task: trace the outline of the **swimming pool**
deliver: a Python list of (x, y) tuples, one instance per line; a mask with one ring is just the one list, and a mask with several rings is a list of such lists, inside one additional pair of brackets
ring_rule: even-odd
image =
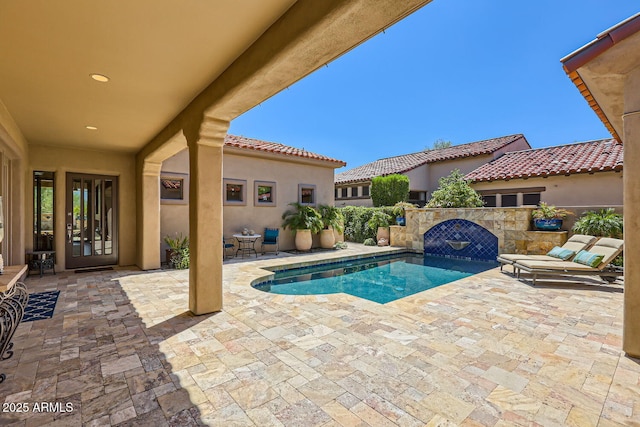
[(383, 304), (494, 268), (498, 263), (438, 257), (411, 253), (402, 253), (393, 255), (380, 256), (348, 261), (344, 261), (301, 268), (297, 268), (275, 272), (275, 277), (271, 280), (252, 285), (257, 289), (274, 294), (295, 295), (310, 295), (344, 293)]

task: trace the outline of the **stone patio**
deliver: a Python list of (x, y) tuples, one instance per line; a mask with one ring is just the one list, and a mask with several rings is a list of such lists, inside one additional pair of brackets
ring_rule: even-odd
[[(346, 250), (288, 257), (258, 257), (224, 264), (224, 312), (194, 318), (188, 311), (188, 272), (168, 270), (145, 272), (131, 269), (27, 278), (29, 291), (61, 290), (54, 318), (21, 324), (15, 338), (15, 355), (0, 364), (8, 379), (0, 385), (0, 426), (78, 425), (185, 426), (191, 425), (258, 426), (487, 426), (540, 425), (611, 426), (640, 424), (640, 362), (621, 353), (622, 286), (557, 282), (530, 286), (496, 269), (383, 305), (342, 294), (305, 297), (274, 295), (252, 289), (248, 283), (266, 273), (259, 266), (309, 262), (315, 259), (389, 250), (350, 244)], [(41, 402), (58, 403), (62, 405), (43, 411)], [(27, 414), (14, 411), (28, 406)]]

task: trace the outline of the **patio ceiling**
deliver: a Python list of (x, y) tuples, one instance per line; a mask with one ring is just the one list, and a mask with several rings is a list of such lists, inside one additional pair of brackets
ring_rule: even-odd
[[(185, 117), (197, 118), (205, 115), (229, 121), (421, 7), (431, 0), (409, 0), (401, 2), (386, 0), (237, 0), (200, 1), (142, 0), (128, 3), (73, 0), (62, 2), (37, 1), (23, 2), (0, 0), (0, 99), (29, 144), (111, 150), (140, 153), (143, 148), (151, 153), (180, 130)], [(93, 73), (106, 75), (110, 82), (100, 83), (90, 78)]]
[[(81, 0), (54, 2), (43, 0), (26, 2), (4, 1), (0, 2), (0, 98), (29, 142), (47, 145), (137, 151), (195, 98), (202, 89), (218, 76), (293, 4), (295, 0), (174, 1), (166, 0), (145, 0), (130, 2), (96, 2)], [(104, 74), (110, 78), (109, 83), (98, 83), (89, 76), (93, 73)], [(97, 130), (88, 130), (84, 126), (96, 126)]]

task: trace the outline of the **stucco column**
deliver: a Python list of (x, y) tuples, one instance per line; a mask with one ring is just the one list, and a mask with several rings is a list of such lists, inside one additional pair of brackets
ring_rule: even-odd
[(224, 138), (229, 126), (229, 122), (205, 117), (202, 122), (185, 128), (184, 133), (187, 139), (189, 150), (190, 178), (189, 225), (190, 253), (189, 290), (189, 308), (194, 314), (199, 315), (222, 310), (223, 292), (222, 288), (223, 236), (222, 169), (222, 162)]
[(640, 163), (640, 68), (637, 68), (627, 75), (624, 91), (623, 138), (624, 146), (624, 164), (632, 167), (625, 167), (623, 176), (624, 186), (624, 238), (625, 242), (624, 255), (625, 260), (624, 267), (624, 312), (623, 335), (623, 349), (629, 356), (640, 357), (640, 263), (638, 259), (640, 255), (640, 170), (632, 166)]
[(139, 207), (142, 217), (137, 226), (142, 228), (142, 232), (138, 234), (140, 241), (140, 245), (138, 265), (143, 270), (159, 269), (161, 267), (160, 248), (160, 194), (159, 179), (162, 163), (145, 160), (142, 165), (141, 190), (141, 196), (139, 200)]

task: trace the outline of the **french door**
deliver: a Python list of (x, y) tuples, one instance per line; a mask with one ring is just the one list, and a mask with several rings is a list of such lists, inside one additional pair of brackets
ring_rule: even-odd
[(118, 194), (117, 177), (113, 176), (67, 173), (66, 180), (66, 214), (65, 255), (66, 268), (71, 269), (87, 267), (95, 267), (118, 264), (118, 225), (117, 208)]

